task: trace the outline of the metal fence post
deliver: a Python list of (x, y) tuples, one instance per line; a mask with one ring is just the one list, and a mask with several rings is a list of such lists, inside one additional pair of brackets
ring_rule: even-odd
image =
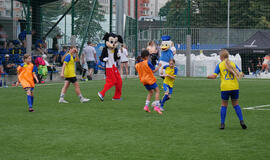
[(187, 77), (191, 77), (191, 35), (187, 35), (186, 44), (187, 45), (186, 50), (186, 75)]

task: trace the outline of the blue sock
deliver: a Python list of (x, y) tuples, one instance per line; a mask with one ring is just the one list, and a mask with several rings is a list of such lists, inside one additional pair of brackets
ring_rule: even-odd
[(237, 106), (234, 106), (235, 111), (240, 121), (244, 120), (243, 119), (243, 117), (241, 109), (239, 105), (235, 105)]
[(164, 104), (168, 98), (168, 95), (164, 95), (164, 96), (161, 102), (161, 103), (162, 108)]
[(32, 107), (34, 102), (34, 97), (32, 95), (31, 97), (31, 101)]
[(31, 96), (29, 95), (27, 95), (27, 99), (29, 107), (30, 108), (32, 108)]
[(223, 106), (221, 106), (220, 114), (221, 118), (221, 124), (224, 124), (225, 122), (226, 115), (227, 109), (227, 107)]

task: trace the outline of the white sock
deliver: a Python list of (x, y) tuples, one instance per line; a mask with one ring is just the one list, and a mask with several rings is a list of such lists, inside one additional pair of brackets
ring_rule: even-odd
[(149, 106), (150, 102), (151, 101), (146, 100), (146, 101), (145, 105), (148, 106)]
[(66, 94), (62, 93), (60, 95), (60, 99), (64, 99), (64, 95)]
[(82, 94), (81, 94), (78, 96), (81, 100), (83, 98)]

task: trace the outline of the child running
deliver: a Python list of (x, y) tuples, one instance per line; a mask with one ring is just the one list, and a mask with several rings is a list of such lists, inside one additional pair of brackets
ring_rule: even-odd
[(157, 84), (156, 83), (157, 80), (156, 79), (153, 73), (154, 73), (159, 70), (160, 66), (158, 66), (155, 70), (155, 68), (148, 59), (149, 59), (149, 53), (147, 50), (143, 50), (141, 53), (141, 58), (142, 56), (143, 61), (136, 64), (136, 69), (138, 73), (140, 81), (145, 87), (148, 91), (148, 93), (144, 109), (146, 112), (150, 112), (149, 107), (150, 102), (153, 94), (155, 91), (155, 101), (151, 104), (153, 104), (154, 110), (160, 114), (162, 114), (159, 107), (160, 106), (159, 93), (159, 89)]
[(74, 47), (75, 48), (71, 48), (69, 52), (68, 52), (64, 55), (63, 60), (64, 61), (61, 73), (61, 77), (65, 78), (65, 83), (62, 89), (59, 101), (59, 103), (68, 103), (65, 99), (64, 101), (64, 96), (70, 84), (72, 82), (75, 88), (75, 91), (79, 98), (81, 103), (87, 102), (91, 99), (84, 98), (81, 93), (79, 84), (77, 81), (75, 70), (75, 62), (77, 62), (79, 61), (78, 52), (76, 48)]
[(32, 59), (30, 54), (25, 54), (23, 58), (24, 63), (18, 66), (17, 70), (18, 74), (18, 80), (16, 85), (18, 86), (20, 82), (23, 88), (26, 92), (27, 96), (27, 100), (29, 108), (28, 109), (29, 112), (34, 112), (33, 105), (34, 99), (33, 95), (34, 97), (33, 91), (35, 86), (34, 79), (36, 80), (36, 83), (39, 83), (38, 79), (34, 71), (34, 66), (32, 62)]
[[(173, 91), (174, 82), (177, 74), (178, 73), (178, 69), (175, 66), (175, 61), (176, 60), (172, 59), (169, 61), (169, 65), (165, 65), (162, 69), (161, 71), (161, 75), (164, 75), (165, 78), (163, 82), (163, 87), (165, 94), (161, 102), (161, 106), (160, 107), (161, 111), (164, 111), (164, 106), (165, 102), (171, 98), (171, 95)], [(165, 70), (165, 74), (163, 74), (163, 70)]]
[(240, 121), (240, 124), (243, 129), (246, 129), (247, 127), (244, 122), (242, 112), (238, 102), (239, 94), (239, 86), (238, 79), (239, 79), (244, 75), (236, 64), (229, 60), (229, 52), (226, 50), (221, 50), (219, 54), (220, 54), (220, 59), (222, 62), (217, 65), (215, 71), (213, 75), (208, 76), (208, 79), (216, 79), (217, 75), (220, 74), (221, 84), (221, 100), (222, 98), (221, 104), (221, 108), (220, 112), (221, 118), (221, 122), (220, 129), (224, 129), (225, 127), (225, 120), (229, 98), (231, 97), (232, 104), (238, 117)]

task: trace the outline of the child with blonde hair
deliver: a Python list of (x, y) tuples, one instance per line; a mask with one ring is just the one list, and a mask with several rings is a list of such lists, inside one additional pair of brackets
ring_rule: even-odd
[[(164, 75), (163, 88), (165, 93), (163, 99), (161, 101), (161, 105), (160, 107), (161, 111), (164, 111), (164, 105), (166, 101), (168, 101), (171, 97), (173, 91), (174, 83), (176, 77), (178, 73), (178, 69), (179, 68), (175, 67), (175, 61), (176, 60), (172, 59), (169, 61), (169, 65), (166, 65), (162, 67), (161, 74)], [(165, 74), (163, 74), (163, 70), (165, 70)]]
[(62, 59), (63, 63), (61, 74), (61, 77), (65, 78), (65, 82), (60, 95), (59, 103), (68, 103), (64, 98), (64, 96), (67, 90), (70, 85), (72, 82), (75, 88), (75, 91), (80, 100), (81, 103), (88, 102), (90, 99), (85, 98), (82, 96), (79, 84), (77, 81), (75, 70), (75, 62), (78, 62), (79, 60), (78, 52), (76, 48), (74, 47), (73, 47), (64, 55)]
[(32, 58), (30, 54), (25, 54), (23, 58), (23, 62), (25, 62), (18, 66), (17, 70), (18, 74), (18, 80), (16, 86), (18, 86), (20, 82), (23, 88), (26, 92), (27, 96), (27, 100), (29, 108), (28, 109), (29, 112), (34, 112), (33, 105), (34, 100), (34, 96), (33, 92), (35, 85), (34, 78), (36, 81), (36, 83), (39, 83), (38, 79), (34, 71), (34, 66), (32, 62)]
[(220, 115), (221, 117), (221, 122), (220, 129), (224, 129), (225, 127), (225, 121), (228, 103), (229, 98), (231, 98), (232, 104), (238, 117), (240, 121), (240, 124), (243, 129), (246, 129), (247, 127), (244, 122), (242, 113), (241, 108), (240, 108), (238, 99), (239, 97), (239, 85), (238, 80), (243, 77), (243, 74), (237, 65), (233, 62), (229, 60), (229, 52), (226, 50), (221, 50), (219, 54), (220, 54), (220, 59), (222, 62), (217, 65), (214, 74), (207, 77), (209, 79), (216, 79), (218, 74), (220, 74), (221, 86), (220, 84), (221, 92), (221, 100), (222, 98), (221, 105)]

